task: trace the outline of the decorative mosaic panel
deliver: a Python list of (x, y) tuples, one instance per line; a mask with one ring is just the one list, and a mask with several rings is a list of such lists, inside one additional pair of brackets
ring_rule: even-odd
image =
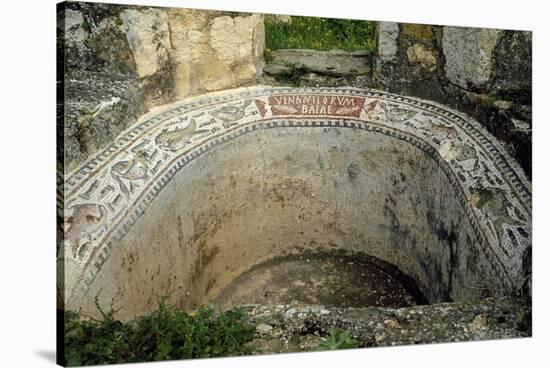
[(495, 271), (513, 287), (520, 281), (522, 254), (531, 242), (531, 188), (521, 169), (487, 131), (480, 124), (468, 117), (441, 105), (423, 100), (376, 91), (345, 88), (285, 88), (255, 87), (212, 94), (175, 103), (145, 116), (124, 132), (111, 144), (64, 178), (64, 228), (63, 255), (79, 266), (78, 279), (65, 281), (71, 288), (90, 286), (112, 250), (176, 173), (203, 153), (241, 135), (260, 129), (276, 129), (280, 127), (303, 127), (313, 129), (325, 127), (371, 131), (391, 136), (422, 149), (435, 160), (450, 179), (476, 233), (482, 250), (494, 262)]

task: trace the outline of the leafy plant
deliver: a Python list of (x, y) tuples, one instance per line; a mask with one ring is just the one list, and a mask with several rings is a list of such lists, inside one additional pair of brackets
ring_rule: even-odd
[(347, 331), (342, 331), (332, 327), (329, 332), (329, 335), (321, 342), (319, 346), (319, 350), (330, 350), (343, 349), (358, 348), (358, 341), (352, 338)]
[(158, 310), (126, 323), (114, 319), (115, 311), (105, 312), (96, 304), (102, 316), (101, 320), (87, 318), (74, 311), (65, 311), (65, 327), (66, 365), (93, 365), (131, 362), (225, 356), (244, 354), (249, 353), (242, 345), (253, 338), (255, 329), (253, 325), (248, 322), (246, 313), (240, 309), (234, 309), (221, 314), (208, 307), (202, 307), (192, 312), (188, 313), (165, 303), (166, 298), (160, 298)]
[(91, 26), (89, 22), (85, 19), (81, 24), (80, 27), (86, 31), (89, 32), (91, 31)]

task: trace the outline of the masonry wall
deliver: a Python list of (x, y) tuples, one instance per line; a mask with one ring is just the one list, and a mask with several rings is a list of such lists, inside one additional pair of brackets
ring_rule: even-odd
[(264, 68), (263, 83), (302, 86), (348, 86), (376, 88), (400, 94), (419, 97), (439, 102), (468, 114), (480, 122), (505, 145), (508, 151), (521, 165), (528, 177), (531, 177), (531, 56), (532, 32), (383, 22), (378, 22), (377, 27), (377, 53), (360, 52), (348, 53), (340, 51), (286, 50), (274, 51), (270, 62)]
[(434, 100), (467, 113), (483, 124), (489, 131), (503, 142), (509, 152), (520, 163), (527, 175), (531, 177), (531, 124), (532, 54), (532, 32), (520, 31), (411, 24), (403, 24), (380, 22), (378, 26), (377, 38), (378, 46), (374, 79), (377, 86), (395, 92)]
[(64, 129), (60, 129), (58, 158), (63, 156), (65, 172), (72, 170), (111, 141), (130, 124), (152, 107), (206, 92), (259, 83), (275, 85), (369, 87), (433, 100), (467, 113), (479, 121), (504, 144), (509, 153), (519, 162), (530, 179), (531, 173), (531, 32), (382, 22), (377, 25), (377, 53), (316, 52), (309, 50), (275, 51), (265, 67), (263, 54), (264, 36), (263, 15), (201, 10), (94, 4), (73, 2), (59, 5), (58, 44), (60, 66), (58, 78), (58, 112), (64, 119)]
[(114, 140), (117, 135), (152, 107), (194, 95), (254, 83), (260, 71), (263, 54), (263, 15), (199, 10), (70, 2), (58, 5), (58, 112), (63, 124), (58, 136), (58, 155), (67, 172), (75, 168), (93, 154)]

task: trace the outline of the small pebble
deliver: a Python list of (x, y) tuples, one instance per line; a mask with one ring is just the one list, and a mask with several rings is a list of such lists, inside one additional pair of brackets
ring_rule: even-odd
[(265, 324), (261, 324), (257, 326), (256, 327), (256, 331), (261, 334), (267, 334), (272, 331), (273, 327), (271, 325)]

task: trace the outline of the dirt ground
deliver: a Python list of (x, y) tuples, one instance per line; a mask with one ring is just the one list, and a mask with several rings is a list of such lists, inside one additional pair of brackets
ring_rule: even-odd
[(353, 307), (405, 307), (423, 304), (422, 297), (415, 296), (409, 285), (404, 285), (401, 275), (379, 260), (363, 254), (347, 255), (335, 253), (311, 253), (278, 257), (256, 266), (238, 277), (222, 291), (215, 304), (223, 310), (235, 306), (249, 304), (275, 305), (282, 304), (305, 305), (319, 305), (344, 308)]

